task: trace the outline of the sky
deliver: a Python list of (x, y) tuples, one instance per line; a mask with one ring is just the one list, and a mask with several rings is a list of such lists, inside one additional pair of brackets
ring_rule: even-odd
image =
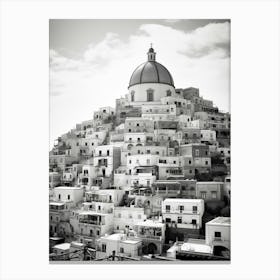
[(99, 107), (110, 106), (115, 107), (115, 100), (125, 95), (128, 91), (128, 85), (130, 77), (136, 67), (147, 60), (147, 52), (151, 43), (157, 54), (156, 60), (165, 66), (171, 74), (176, 88), (199, 87), (201, 97), (212, 100), (221, 111), (230, 111), (230, 21), (225, 19), (190, 20), (172, 19), (158, 19), (92, 20), (64, 20), (56, 19), (49, 21), (50, 77), (50, 148), (57, 137), (75, 127), (76, 124), (92, 118), (94, 113)]

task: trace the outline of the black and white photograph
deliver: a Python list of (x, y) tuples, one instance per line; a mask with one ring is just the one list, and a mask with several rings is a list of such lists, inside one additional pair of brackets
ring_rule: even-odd
[(50, 142), (49, 167), (49, 262), (68, 261), (139, 262), (230, 261), (231, 239), (230, 205), (231, 201), (230, 132), (230, 19), (198, 20), (179, 19), (151, 20), (55, 20), (50, 20)]
[(280, 144), (280, 0), (148, 0), (55, 0), (0, 0), (0, 276), (0, 280), (144, 280), (280, 280)]

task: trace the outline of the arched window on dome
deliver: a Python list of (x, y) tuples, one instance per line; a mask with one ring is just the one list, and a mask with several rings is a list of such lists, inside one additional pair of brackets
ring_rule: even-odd
[(149, 102), (150, 101), (154, 101), (154, 90), (152, 89), (148, 89), (147, 92), (147, 101)]
[(136, 91), (131, 91), (131, 102), (134, 102), (135, 92)]
[(166, 92), (166, 96), (171, 96), (171, 90), (167, 90)]

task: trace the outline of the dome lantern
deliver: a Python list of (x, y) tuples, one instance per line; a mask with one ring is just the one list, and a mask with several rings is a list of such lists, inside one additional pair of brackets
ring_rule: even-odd
[(152, 46), (152, 42), (151, 45), (151, 46), (147, 54), (148, 56), (148, 61), (155, 61), (156, 59), (156, 52), (155, 54), (154, 50)]

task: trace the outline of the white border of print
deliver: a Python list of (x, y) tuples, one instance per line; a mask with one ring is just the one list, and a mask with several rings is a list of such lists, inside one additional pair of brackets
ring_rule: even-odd
[[(139, 2), (49, 1), (1, 1), (1, 206), (0, 279), (9, 279), (163, 279), (279, 279), (279, 181), (279, 5), (279, 1), (143, 1)], [(50, 18), (227, 18), (231, 18), (232, 68), (231, 76), (232, 148), (232, 199), (233, 203), (232, 222), (232, 258), (230, 264), (140, 265), (116, 265), (108, 267), (103, 265), (50, 265), (48, 259), (48, 189), (45, 184), (48, 180), (48, 60), (48, 26)]]

